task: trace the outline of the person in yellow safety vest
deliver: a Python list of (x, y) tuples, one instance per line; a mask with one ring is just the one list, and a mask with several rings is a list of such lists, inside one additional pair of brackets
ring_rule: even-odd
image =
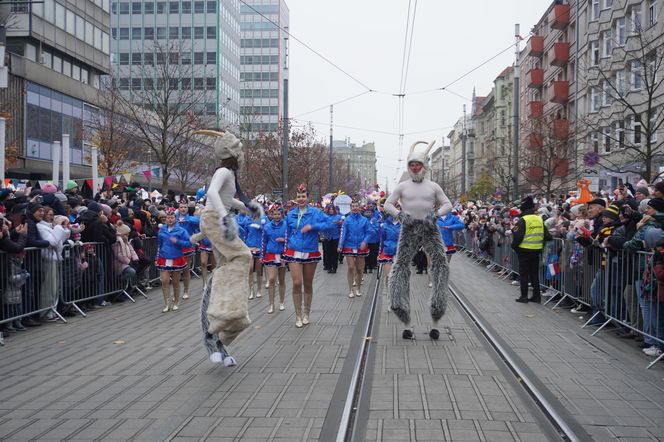
[[(513, 234), (512, 239), (512, 248), (516, 251), (519, 265), (520, 297), (515, 300), (521, 303), (534, 302), (539, 303), (541, 300), (541, 295), (539, 278), (540, 264), (540, 254), (545, 242), (551, 240), (552, 236), (544, 226), (543, 220), (540, 216), (535, 214), (535, 204), (531, 196), (527, 196), (522, 202), (520, 206), (520, 214), (518, 222), (512, 230)], [(532, 298), (528, 298), (528, 288), (529, 282), (533, 288), (533, 294)]]

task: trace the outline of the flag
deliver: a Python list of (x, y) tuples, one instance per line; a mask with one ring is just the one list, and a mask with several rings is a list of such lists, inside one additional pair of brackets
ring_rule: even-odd
[(146, 170), (144, 171), (143, 172), (144, 177), (145, 175), (146, 180), (150, 181), (151, 179), (152, 174), (151, 170)]
[(93, 190), (93, 180), (91, 179), (86, 179), (85, 182), (91, 190), (92, 188)]
[(116, 175), (115, 178), (115, 180), (118, 184), (120, 181), (122, 176), (120, 175)]
[(132, 176), (132, 174), (127, 172), (128, 173), (124, 173), (123, 176), (125, 180), (126, 183), (129, 184), (131, 180)]
[(546, 273), (546, 279), (549, 280), (553, 278), (560, 273), (559, 269), (558, 260), (558, 256), (556, 255), (550, 255), (548, 258), (547, 268)]
[(159, 167), (154, 167), (156, 168), (152, 168), (152, 172), (155, 177), (158, 178), (160, 177), (161, 172), (161, 168)]
[(109, 189), (110, 189), (113, 183), (113, 178), (112, 176), (108, 176), (104, 178), (104, 184), (108, 190)]

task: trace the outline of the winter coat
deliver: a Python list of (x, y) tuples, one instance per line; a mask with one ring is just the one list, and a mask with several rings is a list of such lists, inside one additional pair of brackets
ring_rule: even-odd
[(388, 217), (386, 221), (381, 225), (381, 249), (383, 254), (390, 256), (395, 256), (397, 251), (401, 226), (400, 222), (394, 223), (392, 221), (392, 217)]
[[(185, 230), (176, 223), (173, 228), (169, 230), (168, 226), (164, 225), (159, 231), (158, 237), (158, 256), (167, 259), (173, 259), (183, 256), (182, 249), (183, 248), (192, 246), (189, 240), (189, 236)], [(174, 245), (169, 238), (173, 237), (177, 239)]]
[(131, 245), (121, 237), (119, 235), (116, 242), (112, 246), (113, 251), (115, 256), (114, 267), (116, 274), (120, 275), (129, 266), (132, 261), (138, 261), (138, 257), (135, 251)]
[(239, 237), (242, 241), (246, 243), (248, 232), (248, 226), (252, 221), (251, 217), (250, 217), (245, 214), (237, 214), (236, 217), (236, 222), (238, 227), (238, 231)]
[(335, 213), (334, 215), (330, 215), (326, 214), (330, 227), (322, 232), (323, 234), (323, 239), (328, 240), (335, 240), (340, 238), (341, 230), (341, 215)]
[[(454, 245), (453, 231), (459, 230), (463, 230), (464, 224), (462, 220), (458, 216), (451, 214), (446, 215), (438, 218), (437, 223), (441, 236), (445, 246), (449, 246)], [(447, 229), (443, 228), (447, 226)]]
[(635, 252), (644, 250), (644, 246), (643, 242), (645, 235), (647, 231), (653, 228), (661, 228), (664, 224), (664, 213), (657, 212), (653, 217), (654, 219), (649, 220), (638, 229), (631, 240), (627, 241), (622, 244), (622, 249), (625, 250)]
[[(318, 251), (318, 232), (330, 228), (330, 222), (322, 211), (312, 206), (307, 206), (306, 212), (302, 214), (298, 223), (299, 208), (295, 207), (286, 215), (285, 220), (287, 228), (287, 248), (304, 253), (314, 252)], [(312, 230), (306, 233), (301, 232), (302, 228), (307, 225), (311, 225)]]
[(378, 216), (374, 216), (369, 219), (370, 223), (369, 235), (369, 239), (367, 244), (378, 244), (380, 241), (380, 226), (382, 222), (382, 217)]
[(360, 249), (362, 241), (368, 246), (373, 228), (369, 219), (358, 213), (351, 213), (345, 217), (342, 229), (341, 238), (339, 244), (339, 248), (356, 249)]
[(273, 221), (266, 223), (263, 232), (262, 245), (263, 243), (262, 253), (282, 254), (284, 251), (285, 243), (276, 241), (276, 239), (281, 238), (285, 239), (286, 235), (286, 223), (282, 220), (277, 224)]
[(7, 261), (9, 265), (9, 276), (6, 281), (2, 296), (2, 303), (9, 305), (14, 305), (22, 303), (22, 287), (25, 283), (28, 277), (30, 276), (28, 272), (22, 268), (22, 262), (18, 259), (14, 257), (9, 257)]
[(246, 238), (245, 242), (247, 246), (252, 249), (261, 249), (262, 247), (263, 226), (262, 221), (266, 223), (271, 222), (266, 216), (260, 220), (256, 221), (252, 221), (245, 225), (245, 227), (247, 230)]
[[(199, 232), (200, 217), (187, 214), (182, 218), (179, 211), (175, 213), (176, 219), (177, 224), (184, 228), (187, 232), (189, 236)], [(182, 223), (180, 220), (182, 219)]]
[(43, 239), (40, 235), (39, 231), (37, 227), (37, 222), (29, 215), (26, 220), (28, 228), (27, 236), (28, 238), (27, 242), (26, 247), (30, 247), (43, 248), (49, 247), (49, 242)]
[(100, 221), (98, 214), (90, 210), (88, 210), (79, 216), (78, 221), (79, 224), (84, 224), (85, 228), (81, 233), (81, 242), (99, 242), (105, 244), (113, 244), (116, 240), (116, 234), (110, 226)]
[(41, 237), (49, 243), (49, 247), (42, 249), (42, 257), (52, 261), (61, 261), (63, 256), (62, 253), (64, 246), (64, 242), (69, 238), (70, 232), (69, 230), (64, 228), (60, 225), (53, 225), (44, 221), (40, 221), (37, 226)]
[(15, 230), (11, 230), (9, 235), (3, 235), (0, 239), (0, 251), (8, 253), (20, 253), (25, 249), (28, 239), (27, 235), (23, 234), (18, 234)]

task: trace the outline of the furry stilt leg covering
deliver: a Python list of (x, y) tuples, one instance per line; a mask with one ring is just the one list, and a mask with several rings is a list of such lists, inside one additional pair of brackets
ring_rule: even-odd
[(410, 265), (420, 246), (419, 231), (422, 223), (415, 224), (413, 221), (406, 223), (402, 223), (396, 257), (388, 282), (388, 290), (391, 309), (402, 322), (407, 325), (410, 323), (410, 276), (411, 274)]
[[(217, 262), (217, 266), (207, 287), (210, 292), (207, 305), (202, 305), (201, 315), (206, 317), (208, 326), (206, 332), (214, 336), (218, 334), (222, 342), (227, 345), (231, 343), (241, 331), (248, 327), (251, 322), (248, 316), (248, 289), (247, 270), (252, 259), (250, 251), (242, 241), (232, 232), (238, 228), (231, 217), (226, 217), (221, 221), (217, 212), (209, 207), (202, 212), (200, 226), (201, 232), (211, 242)], [(226, 231), (222, 230), (222, 226), (226, 226)]]
[(434, 324), (443, 316), (446, 310), (447, 306), (449, 290), (449, 267), (442, 240), (437, 227), (431, 226), (432, 230), (427, 238), (425, 238), (422, 244), (424, 250), (427, 254), (431, 261), (429, 278), (433, 280), (431, 296), (431, 302), (430, 311)]
[(207, 311), (210, 297), (212, 280), (212, 274), (206, 283), (201, 303), (201, 322), (203, 338), (203, 344), (207, 351), (210, 360), (215, 363), (224, 363), (225, 366), (232, 366), (236, 365), (235, 359), (229, 355), (223, 344), (220, 340), (216, 339), (214, 335), (208, 332), (209, 325)]

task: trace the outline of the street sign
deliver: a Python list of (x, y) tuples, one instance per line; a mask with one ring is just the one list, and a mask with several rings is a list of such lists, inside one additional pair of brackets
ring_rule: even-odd
[(276, 196), (281, 196), (283, 193), (283, 189), (279, 188), (274, 188), (272, 191), (272, 193)]

